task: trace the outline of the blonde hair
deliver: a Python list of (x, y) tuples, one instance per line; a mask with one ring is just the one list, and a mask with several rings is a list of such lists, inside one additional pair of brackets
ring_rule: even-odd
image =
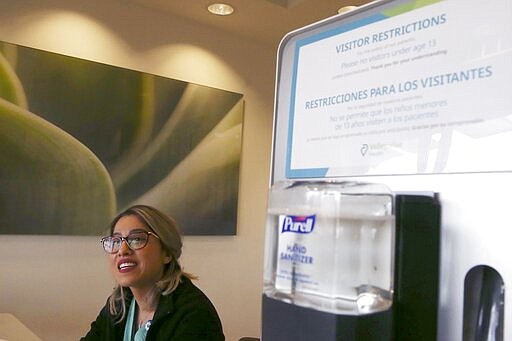
[[(192, 279), (196, 278), (194, 275), (184, 272), (178, 260), (181, 255), (182, 249), (182, 240), (179, 228), (177, 222), (171, 217), (165, 214), (153, 207), (145, 205), (134, 205), (119, 213), (113, 220), (110, 225), (110, 234), (113, 233), (116, 223), (123, 217), (132, 215), (138, 217), (146, 226), (152, 232), (158, 236), (164, 250), (172, 260), (164, 266), (162, 278), (156, 284), (156, 288), (160, 291), (162, 295), (167, 295), (173, 292), (179, 284), (182, 276)], [(116, 323), (123, 320), (127, 312), (126, 299), (128, 293), (132, 294), (130, 290), (117, 284), (109, 298), (109, 309), (111, 314), (115, 316)]]

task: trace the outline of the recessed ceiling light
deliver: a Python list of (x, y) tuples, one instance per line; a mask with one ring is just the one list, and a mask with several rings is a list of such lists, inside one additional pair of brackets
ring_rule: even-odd
[(231, 5), (223, 3), (215, 3), (208, 6), (208, 11), (214, 14), (219, 15), (223, 15), (223, 16), (232, 14), (234, 12), (234, 8)]
[(345, 6), (338, 9), (338, 14), (340, 14), (348, 12), (353, 10), (357, 8), (357, 6)]

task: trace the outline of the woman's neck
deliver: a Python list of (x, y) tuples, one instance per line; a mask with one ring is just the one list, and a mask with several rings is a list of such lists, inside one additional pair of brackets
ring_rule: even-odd
[(133, 295), (138, 307), (137, 314), (137, 321), (139, 326), (148, 321), (152, 319), (157, 307), (159, 300), (160, 296), (160, 292), (157, 288), (153, 288), (148, 290), (144, 290), (131, 288)]

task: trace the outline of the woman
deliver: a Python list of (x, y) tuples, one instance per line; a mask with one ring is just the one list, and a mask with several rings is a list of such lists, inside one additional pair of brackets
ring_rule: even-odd
[(142, 205), (135, 205), (121, 213), (111, 222), (110, 235), (101, 239), (102, 246), (108, 255), (109, 265), (117, 284), (97, 318), (91, 325), (91, 329), (82, 340), (148, 340), (224, 340), (220, 319), (214, 307), (207, 297), (191, 281), (192, 275), (183, 272), (178, 260), (181, 254), (182, 241), (175, 221), (154, 208)]

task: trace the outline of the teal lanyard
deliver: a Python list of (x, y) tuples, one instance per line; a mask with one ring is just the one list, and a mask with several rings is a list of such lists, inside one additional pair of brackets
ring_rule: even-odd
[(145, 341), (146, 337), (150, 324), (147, 323), (139, 328), (132, 339), (136, 307), (135, 299), (132, 299), (128, 313), (124, 333), (123, 341)]

